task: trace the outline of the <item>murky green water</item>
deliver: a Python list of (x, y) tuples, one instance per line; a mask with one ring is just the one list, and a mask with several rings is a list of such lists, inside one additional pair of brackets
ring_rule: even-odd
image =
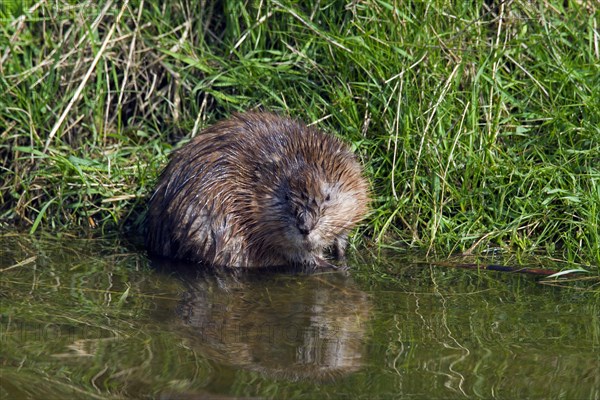
[(543, 286), (528, 276), (451, 269), (410, 264), (401, 259), (385, 258), (385, 265), (364, 258), (354, 262), (350, 273), (301, 274), (288, 272), (236, 275), (224, 274), (199, 275), (178, 266), (157, 263), (115, 241), (84, 240), (69, 238), (34, 238), (7, 234), (0, 236), (0, 399), (131, 398), (191, 399), (200, 398), (436, 398), (537, 398), (600, 399), (600, 298), (590, 291)]

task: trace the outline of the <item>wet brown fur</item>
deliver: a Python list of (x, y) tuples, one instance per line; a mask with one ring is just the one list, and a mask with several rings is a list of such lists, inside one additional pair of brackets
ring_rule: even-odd
[(338, 139), (296, 121), (267, 113), (245, 113), (217, 123), (174, 153), (170, 162), (163, 172), (149, 205), (146, 241), (147, 248), (154, 254), (218, 266), (254, 267), (299, 264), (315, 266), (325, 264), (323, 250), (329, 247), (336, 259), (343, 260), (348, 232), (366, 215), (368, 201), (367, 184), (359, 164), (347, 145)]

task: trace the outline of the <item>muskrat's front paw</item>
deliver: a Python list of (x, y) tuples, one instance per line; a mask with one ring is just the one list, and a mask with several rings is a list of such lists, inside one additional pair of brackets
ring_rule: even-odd
[(338, 264), (334, 264), (322, 258), (319, 257), (315, 259), (315, 261), (316, 267), (321, 268), (325, 268), (332, 269), (340, 271), (347, 271), (348, 267), (345, 261), (346, 260), (344, 260)]

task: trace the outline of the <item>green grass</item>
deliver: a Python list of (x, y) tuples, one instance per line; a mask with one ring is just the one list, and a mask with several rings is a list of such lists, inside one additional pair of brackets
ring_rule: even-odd
[(42, 5), (29, 16), (0, 20), (0, 218), (5, 226), (18, 225), (30, 230), (93, 229), (105, 231), (130, 226), (141, 217), (145, 200), (173, 144), (232, 112), (261, 108), (297, 117), (349, 140), (364, 163), (374, 192), (373, 212), (357, 237), (394, 247), (414, 246), (438, 254), (475, 253), (494, 250), (540, 253), (574, 262), (600, 265), (600, 38), (599, 27), (600, 7), (593, 1), (500, 2), (491, 8), (483, 3), (358, 1), (350, 2), (229, 1), (207, 2), (184, 0), (166, 3), (139, 1), (76, 7)]

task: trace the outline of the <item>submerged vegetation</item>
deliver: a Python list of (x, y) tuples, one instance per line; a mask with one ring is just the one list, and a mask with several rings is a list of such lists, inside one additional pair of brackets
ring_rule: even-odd
[(234, 112), (259, 108), (297, 117), (350, 140), (366, 167), (374, 195), (373, 212), (359, 235), (381, 245), (416, 246), (433, 252), (474, 254), (495, 249), (542, 253), (573, 262), (600, 264), (600, 8), (595, 1), (414, 2), (360, 1), (349, 2), (231, 1), (212, 2), (189, 0), (162, 3), (145, 0), (110, 2), (33, 2), (13, 16), (5, 8), (0, 16), (0, 216), (3, 226), (17, 225), (30, 231), (74, 229), (107, 230), (135, 226), (142, 216), (146, 198), (172, 147), (180, 140), (196, 135), (203, 127)]

